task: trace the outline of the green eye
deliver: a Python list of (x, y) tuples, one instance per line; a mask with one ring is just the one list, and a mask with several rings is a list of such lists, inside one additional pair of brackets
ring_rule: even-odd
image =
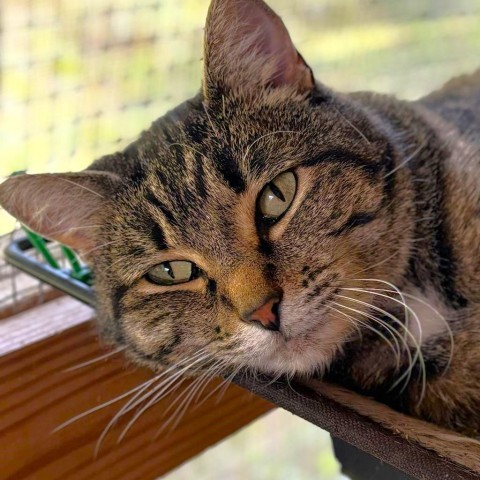
[(191, 262), (185, 261), (171, 261), (167, 262), (164, 262), (152, 268), (147, 272), (146, 277), (150, 282), (160, 285), (165, 286), (175, 285), (185, 283), (191, 281), (199, 276), (199, 270), (197, 266)]
[(265, 219), (270, 220), (275, 220), (286, 212), (290, 206), (294, 198), (296, 192), (297, 184), (295, 175), (291, 172), (286, 172), (279, 175), (266, 185), (261, 193), (258, 204), (258, 208)]

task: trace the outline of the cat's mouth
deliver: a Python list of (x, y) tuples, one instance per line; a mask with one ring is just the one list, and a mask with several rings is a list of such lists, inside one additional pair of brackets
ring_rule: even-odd
[(276, 332), (285, 342), (287, 344), (294, 341), (299, 341), (307, 339), (326, 326), (328, 319), (327, 308), (316, 311), (314, 315), (308, 313), (304, 315), (296, 313), (292, 314), (288, 311), (288, 307), (281, 307), (281, 312), (282, 320), (280, 328), (278, 332)]
[(316, 322), (305, 329), (299, 332), (288, 332), (280, 330), (278, 333), (282, 336), (286, 344), (288, 344), (295, 341), (299, 341), (304, 340), (314, 333), (317, 329), (321, 326), (322, 322)]
[(243, 331), (243, 339), (238, 337), (237, 342), (242, 344), (243, 355), (238, 360), (247, 362), (247, 364), (267, 374), (305, 374), (309, 375), (313, 372), (324, 369), (329, 364), (341, 345), (348, 329), (348, 324), (343, 322), (333, 322), (326, 309), (311, 311), (303, 311), (288, 303), (281, 314), (280, 329), (276, 331), (258, 330), (253, 331), (249, 328)]

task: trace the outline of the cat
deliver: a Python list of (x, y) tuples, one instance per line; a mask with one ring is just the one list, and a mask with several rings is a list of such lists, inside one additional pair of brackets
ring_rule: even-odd
[(126, 149), (99, 159), (83, 172), (12, 176), (0, 186), (0, 205), (34, 231), (76, 249), (94, 269), (100, 331), (107, 340), (124, 347), (129, 357), (158, 372), (177, 363), (186, 374), (196, 375), (207, 370), (231, 374), (244, 369), (273, 376), (321, 376), (380, 400), (401, 411), (467, 435), (480, 434), (480, 102), (480, 71), (451, 81), (441, 89), (413, 103), (374, 93), (341, 94), (316, 81), (308, 65), (296, 50), (281, 19), (261, 0), (213, 0), (206, 20), (202, 90), (195, 96), (163, 116)]

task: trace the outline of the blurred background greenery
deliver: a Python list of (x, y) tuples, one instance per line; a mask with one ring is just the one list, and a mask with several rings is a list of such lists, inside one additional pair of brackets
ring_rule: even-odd
[(339, 474), (339, 466), (332, 452), (330, 437), (328, 433), (284, 410), (278, 409), (257, 420), (237, 433), (162, 478), (166, 480), (339, 480), (347, 478)]
[[(1, 81), (0, 114), (0, 178), (18, 170), (37, 172), (82, 169), (97, 157), (123, 147), (166, 110), (195, 93), (200, 85), (203, 26), (209, 0), (1, 0), (0, 5), (0, 63)], [(297, 46), (321, 81), (338, 90), (375, 90), (413, 99), (439, 86), (449, 77), (473, 70), (480, 62), (480, 1), (465, 0), (271, 0), (271, 4), (284, 19)], [(13, 228), (13, 221), (0, 211), (0, 234)]]
[[(101, 155), (123, 148), (157, 117), (198, 90), (201, 76), (202, 32), (209, 0), (1, 0), (0, 6), (0, 179), (19, 169), (34, 172), (80, 170)], [(413, 100), (438, 87), (450, 77), (472, 71), (480, 66), (480, 1), (469, 0), (270, 0), (270, 4), (283, 18), (297, 47), (321, 81), (338, 90), (375, 90)], [(171, 474), (172, 479), (333, 479), (340, 478), (326, 433), (284, 412), (277, 411), (256, 422), (238, 434)], [(14, 221), (0, 210), (0, 234), (14, 229)]]

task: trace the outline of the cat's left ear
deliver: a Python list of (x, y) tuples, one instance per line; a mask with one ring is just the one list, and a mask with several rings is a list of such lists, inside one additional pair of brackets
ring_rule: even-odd
[(33, 231), (49, 239), (54, 240), (77, 250), (82, 254), (86, 255), (96, 247), (98, 230), (108, 214), (108, 207), (110, 199), (120, 183), (120, 179), (114, 173), (93, 171), (86, 171), (77, 173), (25, 175), (12, 176), (0, 185), (0, 206)]
[(212, 0), (207, 17), (205, 32), (204, 94), (208, 98), (209, 94), (216, 89), (254, 93), (262, 89), (289, 87), (300, 95), (313, 90), (315, 83), (312, 72), (294, 46), (287, 30), (281, 19), (261, 0)]

